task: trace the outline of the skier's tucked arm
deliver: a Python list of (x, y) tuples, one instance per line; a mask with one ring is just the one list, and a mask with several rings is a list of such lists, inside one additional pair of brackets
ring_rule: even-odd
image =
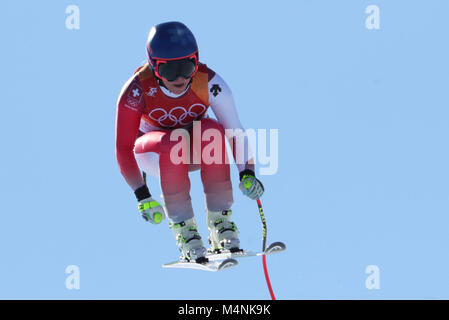
[[(251, 155), (250, 148), (247, 137), (244, 133), (245, 131), (238, 116), (231, 90), (223, 79), (210, 69), (209, 79), (209, 99), (211, 108), (217, 118), (218, 122), (222, 125), (225, 130), (233, 130), (233, 137), (231, 142), (233, 147), (233, 155), (240, 173), (240, 189), (245, 195), (252, 199), (257, 199), (263, 194), (264, 188), (261, 182), (255, 176), (255, 170), (254, 161)], [(243, 155), (243, 163), (239, 157), (239, 153)]]
[(135, 141), (137, 137), (142, 113), (145, 107), (144, 99), (139, 97), (142, 93), (141, 87), (137, 78), (131, 78), (124, 86), (120, 94), (117, 105), (116, 120), (116, 156), (120, 171), (128, 184), (132, 188), (136, 195), (138, 201), (150, 197), (150, 194), (144, 182), (135, 158), (133, 150)]
[(137, 77), (130, 79), (124, 86), (120, 94), (117, 105), (116, 122), (116, 156), (120, 170), (128, 184), (132, 188), (139, 203), (138, 208), (142, 216), (145, 220), (155, 224), (161, 223), (165, 216), (164, 210), (160, 204), (152, 198), (147, 186), (144, 181), (134, 155), (134, 145), (138, 134), (140, 122), (142, 114), (145, 109), (145, 103), (142, 96), (143, 92)]
[(233, 155), (240, 173), (241, 171), (247, 169), (252, 169), (254, 172), (254, 163), (249, 150), (250, 150), (247, 137), (239, 139), (239, 135), (244, 136), (244, 129), (240, 121), (235, 105), (232, 93), (230, 89), (223, 79), (217, 74), (212, 71), (210, 71), (209, 89), (209, 96), (210, 106), (218, 120), (225, 130), (234, 134), (231, 142), (233, 147)]

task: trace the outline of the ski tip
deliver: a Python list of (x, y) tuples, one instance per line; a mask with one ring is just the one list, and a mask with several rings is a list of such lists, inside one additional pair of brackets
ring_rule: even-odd
[(269, 253), (269, 254), (281, 252), (286, 250), (286, 245), (282, 242), (275, 242), (271, 244), (266, 248), (265, 253)]
[(228, 259), (224, 259), (226, 260), (222, 261), (218, 267), (218, 270), (221, 270), (230, 268), (234, 267), (238, 265), (238, 261), (234, 259), (230, 258)]

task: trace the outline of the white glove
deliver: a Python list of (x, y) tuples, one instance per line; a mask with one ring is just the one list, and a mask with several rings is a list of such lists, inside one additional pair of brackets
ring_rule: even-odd
[(165, 218), (165, 213), (163, 208), (160, 204), (160, 203), (156, 201), (151, 197), (149, 197), (139, 202), (138, 207), (139, 210), (145, 220), (151, 222), (149, 223), (157, 224), (161, 223), (164, 218)]

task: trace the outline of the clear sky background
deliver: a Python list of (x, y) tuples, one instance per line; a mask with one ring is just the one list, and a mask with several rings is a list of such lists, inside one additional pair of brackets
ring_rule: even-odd
[[(287, 252), (267, 258), (273, 288), (278, 299), (449, 299), (448, 255), (449, 161), (448, 143), (449, 96), (448, 1), (298, 1), (136, 1), (2, 1), (0, 12), (1, 53), (0, 180), (0, 299), (269, 299), (260, 258), (241, 259), (239, 267), (218, 273), (160, 268), (162, 264), (179, 258), (178, 251), (166, 221), (158, 227), (144, 222), (138, 213), (134, 195), (119, 172), (114, 152), (115, 103), (121, 87), (145, 58), (145, 42), (151, 25), (172, 20), (183, 21), (194, 33), (200, 47), (200, 59), (220, 74), (232, 89), (243, 126), (256, 129), (279, 129), (279, 168), (275, 175), (259, 176), (267, 189), (262, 199), (267, 220), (269, 242), (285, 241)], [(240, 229), (243, 248), (260, 250), (262, 233), (256, 202), (243, 197), (238, 189), (238, 173), (233, 166), (234, 197), (233, 216)], [(200, 173), (193, 173), (191, 195), (203, 238), (207, 237)], [(67, 30), (65, 7), (74, 4), (80, 8), (80, 30)], [(365, 25), (367, 5), (377, 5), (380, 10), (380, 30), (368, 30)], [(66, 289), (66, 266), (77, 265), (80, 271), (80, 290)], [(365, 286), (367, 266), (378, 266), (380, 289), (371, 291)], [(149, 188), (157, 198), (160, 193), (158, 181), (150, 180)]]

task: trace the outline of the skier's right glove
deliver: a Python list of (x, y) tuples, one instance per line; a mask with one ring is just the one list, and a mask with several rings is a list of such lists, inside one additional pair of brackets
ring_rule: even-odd
[(163, 208), (160, 204), (160, 203), (156, 201), (151, 197), (149, 197), (139, 202), (138, 207), (139, 210), (142, 215), (143, 218), (147, 221), (154, 224), (158, 224), (162, 222), (162, 221), (165, 217), (165, 213)]
[(160, 203), (156, 201), (152, 198), (150, 193), (146, 184), (133, 191), (138, 201), (138, 208), (144, 219), (154, 224), (159, 224), (165, 217), (165, 213), (163, 208)]

